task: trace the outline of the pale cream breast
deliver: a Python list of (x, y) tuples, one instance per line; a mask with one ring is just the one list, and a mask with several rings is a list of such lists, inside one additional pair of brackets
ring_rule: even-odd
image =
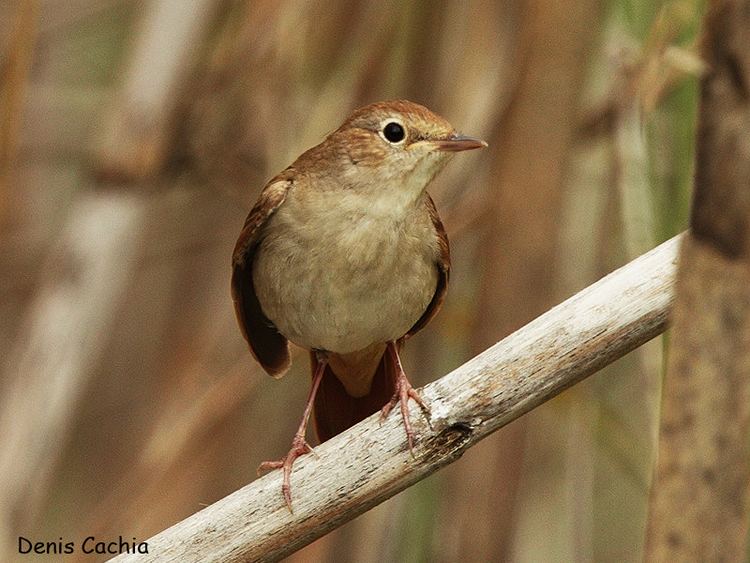
[(438, 277), (437, 264), (439, 250), (434, 228), (425, 207), (425, 193), (410, 201), (405, 197), (395, 206), (378, 205), (377, 198), (345, 190), (312, 193), (292, 187), (285, 202), (269, 220), (255, 257), (253, 276), (256, 293), (264, 313), (289, 340), (303, 347), (346, 354), (401, 337), (413, 326), (427, 308), (435, 292)]

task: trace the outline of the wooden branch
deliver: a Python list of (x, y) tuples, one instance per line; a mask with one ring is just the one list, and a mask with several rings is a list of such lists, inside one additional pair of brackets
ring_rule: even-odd
[(379, 427), (377, 414), (316, 448), (315, 455), (305, 455), (295, 465), (292, 480), (294, 514), (288, 511), (281, 495), (281, 474), (276, 470), (147, 540), (149, 555), (120, 555), (115, 561), (223, 561), (275, 561), (293, 552), (459, 458), (463, 452), (483, 438), (665, 330), (672, 302), (672, 289), (680, 237), (675, 237), (597, 282), (551, 310), (439, 380), (425, 387), (422, 394), (432, 407), (431, 428), (412, 404), (411, 417), (418, 437), (413, 458), (408, 451), (400, 417), (392, 415)]

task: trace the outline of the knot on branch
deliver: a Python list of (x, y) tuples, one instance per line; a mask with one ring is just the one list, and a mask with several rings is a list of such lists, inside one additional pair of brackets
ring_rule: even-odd
[(428, 438), (425, 442), (425, 454), (421, 459), (427, 465), (449, 463), (457, 459), (462, 455), (469, 443), (476, 425), (474, 423), (465, 421), (457, 421), (446, 426), (441, 430)]

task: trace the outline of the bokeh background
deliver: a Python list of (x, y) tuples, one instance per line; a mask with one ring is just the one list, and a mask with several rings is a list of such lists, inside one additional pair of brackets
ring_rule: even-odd
[[(698, 79), (703, 67), (695, 52), (703, 3), (697, 0), (296, 1), (292, 0), (4, 0), (0, 7), (0, 561), (15, 560), (19, 534), (39, 541), (80, 540), (89, 535), (144, 539), (253, 480), (258, 463), (285, 453), (298, 423), (310, 382), (306, 354), (297, 352), (290, 375), (275, 382), (253, 362), (235, 322), (229, 291), (230, 253), (246, 214), (266, 181), (338, 125), (353, 108), (380, 99), (406, 98), (425, 104), (465, 133), (488, 139), (490, 148), (456, 158), (430, 188), (451, 238), (454, 267), (447, 301), (441, 314), (405, 349), (406, 370), (417, 385), (438, 378), (542, 312), (687, 226)], [(653, 341), (483, 441), (461, 460), (290, 557), (289, 561), (641, 561), (664, 357), (661, 341)]]

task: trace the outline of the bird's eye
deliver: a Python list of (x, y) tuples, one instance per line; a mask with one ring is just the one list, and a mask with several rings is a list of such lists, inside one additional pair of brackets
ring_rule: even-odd
[(396, 144), (401, 142), (405, 137), (405, 132), (404, 127), (400, 124), (396, 122), (388, 122), (383, 129), (383, 135), (388, 142)]

